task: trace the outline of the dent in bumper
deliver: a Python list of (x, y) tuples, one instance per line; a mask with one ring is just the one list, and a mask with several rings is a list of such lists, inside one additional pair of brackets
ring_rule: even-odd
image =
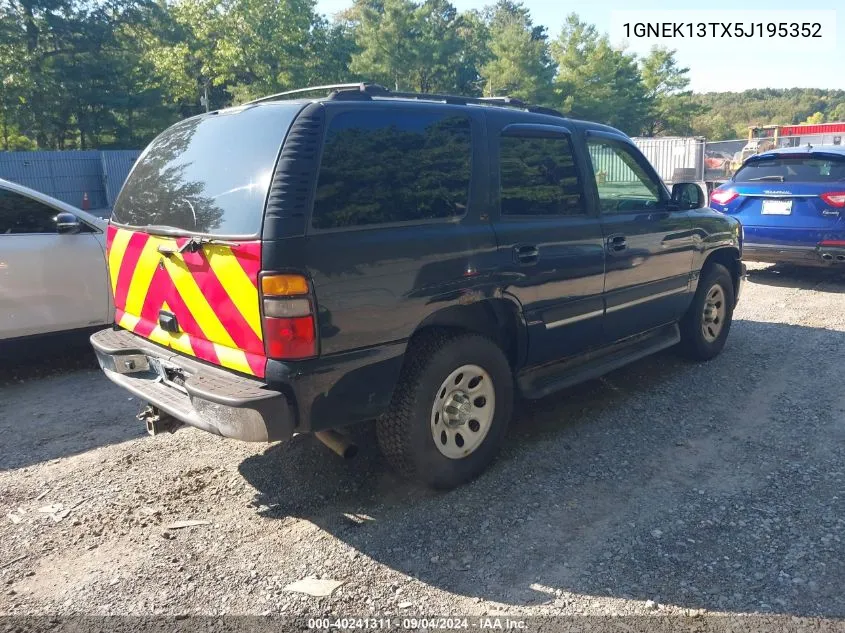
[[(248, 441), (271, 441), (287, 439), (294, 433), (295, 415), (285, 395), (258, 381), (184, 357), (124, 330), (109, 330), (96, 332), (91, 339), (98, 361), (106, 376), (115, 383), (184, 423), (221, 436)], [(151, 360), (177, 369), (181, 379), (179, 384), (164, 381), (151, 365)]]

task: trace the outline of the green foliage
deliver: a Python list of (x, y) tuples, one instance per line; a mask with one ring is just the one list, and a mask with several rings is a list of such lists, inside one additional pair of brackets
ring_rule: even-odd
[(674, 57), (675, 52), (664, 48), (654, 47), (646, 58), (642, 60), (640, 65), (643, 84), (650, 107), (641, 132), (644, 136), (669, 135), (690, 135), (693, 131), (692, 122), (693, 118), (706, 112), (706, 108), (697, 102), (691, 92), (687, 90), (690, 82), (688, 76), (689, 68), (679, 68)]
[(165, 127), (182, 118), (284, 90), (316, 84), (365, 80), (376, 81), (393, 89), (493, 96), (509, 95), (533, 103), (555, 107), (571, 115), (613, 125), (632, 135), (702, 135), (714, 140), (746, 137), (747, 126), (845, 120), (845, 91), (800, 89), (691, 94), (687, 68), (679, 67), (673, 51), (656, 47), (644, 58), (612, 46), (607, 36), (574, 15), (567, 16), (557, 38), (550, 42), (544, 27), (535, 25), (527, 8), (516, 0), (499, 0), (481, 11), (458, 12), (449, 0), (354, 0), (351, 8), (331, 21), (316, 13), (314, 0), (3, 0), (0, 4), (0, 150), (48, 148), (141, 147)]
[(804, 122), (806, 124), (820, 124), (825, 122), (825, 116), (823, 112), (815, 112), (807, 118)]
[(569, 14), (560, 33), (552, 46), (552, 53), (558, 68), (555, 90), (564, 110), (576, 118), (592, 119), (606, 123), (631, 134), (637, 134), (647, 123), (650, 103), (645, 84), (638, 68), (635, 56), (612, 47), (607, 36), (599, 34), (594, 26), (584, 23), (574, 14)]
[(535, 103), (548, 103), (552, 95), (552, 81), (556, 70), (550, 56), (545, 28), (533, 25), (528, 9), (521, 4), (510, 0), (500, 0), (486, 11), (487, 28), (489, 35), (488, 46), (489, 50), (488, 61), (479, 69), (484, 85), (484, 94), (489, 97), (507, 95)]
[[(704, 134), (713, 140), (747, 137), (747, 127), (771, 124), (788, 125), (800, 124), (817, 112), (822, 113), (828, 122), (845, 121), (845, 90), (829, 90), (793, 88), (791, 89), (759, 89), (749, 90), (739, 93), (708, 93), (695, 95), (696, 101), (709, 110), (710, 115), (695, 117), (693, 128), (696, 134)], [(719, 117), (724, 123), (721, 127), (721, 134), (708, 134), (708, 116)]]

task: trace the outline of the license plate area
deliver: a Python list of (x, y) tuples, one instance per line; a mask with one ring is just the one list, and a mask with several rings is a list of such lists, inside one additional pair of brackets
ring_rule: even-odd
[(790, 215), (792, 210), (792, 200), (763, 199), (762, 203), (761, 214), (766, 215)]
[(156, 373), (159, 381), (180, 391), (187, 394), (184, 384), (187, 375), (181, 367), (158, 358), (148, 356), (149, 368)]

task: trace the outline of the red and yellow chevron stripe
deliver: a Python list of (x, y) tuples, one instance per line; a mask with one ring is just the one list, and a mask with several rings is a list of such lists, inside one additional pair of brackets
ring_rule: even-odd
[[(156, 236), (109, 225), (107, 235), (107, 253), (111, 284), (116, 309), (115, 320), (118, 325), (150, 340), (179, 352), (250, 375), (264, 377), (265, 359), (257, 284), (261, 251), (261, 241), (239, 242), (237, 246), (205, 245), (198, 251), (164, 255), (159, 250), (159, 245), (171, 250), (180, 248), (188, 239)], [(159, 326), (159, 312), (162, 308), (175, 314), (179, 327), (179, 333), (168, 333)]]

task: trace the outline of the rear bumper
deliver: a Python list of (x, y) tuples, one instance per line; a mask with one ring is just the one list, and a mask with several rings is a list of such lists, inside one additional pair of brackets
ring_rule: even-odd
[(845, 247), (820, 247), (816, 245), (808, 245), (790, 246), (773, 244), (753, 243), (746, 242), (743, 246), (743, 258), (747, 260), (768, 263), (788, 263), (805, 266), (825, 266), (845, 265)]
[[(124, 330), (107, 329), (96, 333), (90, 339), (101, 368), (110, 380), (182, 422), (186, 424), (221, 436), (248, 441), (271, 441), (288, 439), (293, 434), (296, 416), (285, 394), (269, 387), (263, 382), (208, 365), (175, 353)], [(156, 367), (164, 369), (165, 381)]]

